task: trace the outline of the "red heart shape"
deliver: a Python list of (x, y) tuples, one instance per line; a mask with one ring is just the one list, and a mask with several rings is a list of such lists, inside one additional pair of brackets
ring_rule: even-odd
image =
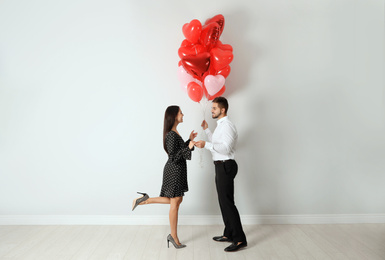
[(191, 75), (197, 77), (198, 77), (199, 80), (208, 69), (210, 65), (210, 53), (206, 52), (195, 55), (189, 55), (182, 58), (182, 64), (186, 71)]
[(188, 23), (184, 24), (182, 28), (183, 33), (187, 40), (188, 40), (193, 43), (195, 43), (198, 41), (202, 31), (202, 26), (200, 21), (196, 19), (195, 19)]
[(210, 52), (212, 59), (211, 57), (211, 62), (213, 69), (218, 70), (220, 70), (230, 64), (233, 59), (233, 56), (232, 51), (226, 50), (222, 50), (218, 48), (213, 48)]
[(229, 74), (231, 70), (231, 68), (229, 65), (221, 69), (216, 72), (217, 75), (223, 75), (226, 79)]
[(214, 22), (213, 22), (203, 26), (201, 35), (200, 39), (200, 43), (207, 48), (208, 51), (212, 49), (216, 44), (219, 39), (220, 33), (220, 31), (218, 23)]
[(180, 47), (185, 47), (193, 45), (191, 42), (186, 39), (184, 40), (183, 40)]
[(199, 54), (203, 52), (205, 52), (205, 48), (202, 45), (198, 44), (192, 44), (185, 46), (181, 46), (178, 50), (178, 54), (180, 58), (182, 58), (189, 55), (195, 55)]
[(229, 65), (219, 70), (215, 70), (212, 65), (211, 65), (208, 72), (208, 75), (221, 75), (225, 77), (226, 79), (229, 74), (230, 74), (231, 68)]
[(206, 20), (205, 25), (210, 23), (215, 22), (219, 25), (219, 36), (221, 35), (224, 29), (225, 21), (224, 16), (220, 14), (219, 14), (215, 16)]
[(233, 51), (233, 47), (229, 44), (223, 44), (219, 39), (216, 46), (216, 48), (218, 48), (224, 50), (228, 50)]
[(184, 39), (180, 45), (180, 47), (185, 47), (193, 45), (193, 43), (188, 40)]

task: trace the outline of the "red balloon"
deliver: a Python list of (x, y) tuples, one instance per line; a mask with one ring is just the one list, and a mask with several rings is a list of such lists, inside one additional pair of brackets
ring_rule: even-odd
[(205, 25), (210, 23), (215, 22), (219, 25), (219, 36), (221, 35), (224, 29), (225, 21), (224, 16), (220, 14), (219, 14), (215, 16), (206, 20)]
[(183, 40), (180, 47), (185, 47), (193, 45), (193, 43), (192, 43), (186, 39), (184, 40)]
[(216, 75), (223, 75), (226, 79), (229, 74), (230, 74), (231, 68), (229, 65), (221, 69), (216, 72)]
[(216, 44), (219, 39), (220, 33), (220, 31), (218, 23), (214, 22), (204, 25), (203, 27), (200, 39), (200, 43), (207, 48), (208, 51), (212, 49)]
[(189, 84), (188, 82), (187, 91), (189, 98), (196, 102), (200, 102), (203, 96), (203, 89), (200, 85), (195, 82), (190, 82)]
[(203, 52), (205, 52), (205, 47), (199, 44), (190, 44), (192, 45), (185, 46), (181, 46), (178, 50), (178, 54), (180, 58), (182, 58), (189, 55), (195, 55), (199, 54)]
[(218, 70), (220, 70), (230, 64), (233, 59), (233, 56), (232, 51), (219, 49), (220, 48), (213, 48), (210, 52), (212, 59), (211, 57), (211, 62), (213, 69)]
[(185, 69), (190, 75), (198, 77), (198, 79), (202, 79), (201, 78), (208, 69), (210, 65), (210, 55), (208, 52), (204, 52), (197, 55), (189, 55), (182, 58), (182, 64)]
[(226, 79), (227, 77), (230, 73), (231, 69), (231, 68), (229, 65), (219, 70), (216, 70), (212, 67), (214, 66), (210, 66), (209, 70), (208, 71), (204, 76), (204, 77), (208, 75), (221, 75), (225, 77)]
[(182, 28), (183, 33), (187, 40), (188, 40), (192, 43), (197, 43), (201, 34), (202, 30), (202, 26), (200, 21), (196, 19), (195, 19), (188, 23), (184, 24)]
[(216, 48), (218, 48), (222, 50), (226, 50), (233, 51), (233, 47), (229, 44), (223, 44), (219, 39), (216, 46)]

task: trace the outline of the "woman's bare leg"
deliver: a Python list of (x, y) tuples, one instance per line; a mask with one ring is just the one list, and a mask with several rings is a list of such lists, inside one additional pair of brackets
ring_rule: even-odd
[(175, 242), (179, 245), (180, 243), (177, 235), (177, 231), (178, 215), (179, 207), (183, 199), (183, 197), (168, 198), (169, 197), (152, 197), (154, 198), (149, 198), (145, 201), (142, 202), (138, 205), (153, 204), (170, 204), (169, 219), (170, 223), (171, 235), (174, 239)]
[(180, 243), (177, 234), (178, 213), (179, 207), (183, 199), (183, 197), (177, 197), (173, 198), (170, 198), (170, 204), (169, 219), (170, 223), (171, 235), (174, 239), (174, 241), (179, 245)]
[(145, 201), (139, 204), (139, 205), (150, 204), (170, 204), (170, 198), (166, 197), (152, 197), (154, 198), (149, 198)]

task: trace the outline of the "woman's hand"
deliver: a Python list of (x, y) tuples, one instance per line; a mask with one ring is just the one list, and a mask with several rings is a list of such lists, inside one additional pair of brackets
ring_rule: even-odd
[(193, 130), (190, 135), (189, 139), (192, 141), (194, 140), (197, 135), (196, 131), (194, 134), (194, 130)]
[(189, 142), (189, 146), (188, 146), (190, 150), (192, 150), (194, 146), (196, 143), (197, 142), (191, 141)]

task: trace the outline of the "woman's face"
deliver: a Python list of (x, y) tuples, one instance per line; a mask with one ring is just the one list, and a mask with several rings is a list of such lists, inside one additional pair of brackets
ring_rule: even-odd
[(180, 109), (176, 117), (176, 122), (180, 123), (183, 122), (183, 116), (184, 116), (181, 110)]

